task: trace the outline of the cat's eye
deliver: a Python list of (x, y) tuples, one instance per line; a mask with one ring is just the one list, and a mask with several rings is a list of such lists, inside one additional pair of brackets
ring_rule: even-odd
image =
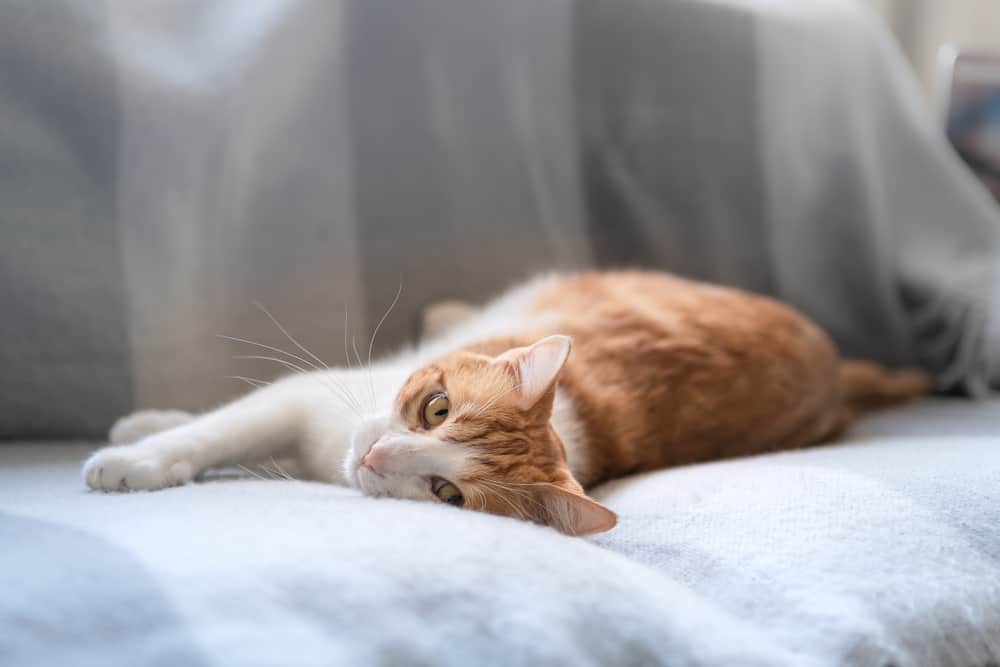
[(442, 501), (455, 506), (462, 506), (464, 501), (462, 494), (454, 484), (442, 478), (436, 477), (431, 478), (431, 491)]
[(426, 428), (432, 428), (444, 422), (449, 414), (450, 403), (448, 397), (442, 393), (437, 393), (428, 397), (425, 402), (422, 411), (422, 419)]

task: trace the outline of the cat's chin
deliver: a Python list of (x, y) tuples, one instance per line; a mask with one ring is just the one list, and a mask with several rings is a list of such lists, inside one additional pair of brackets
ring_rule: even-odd
[(367, 496), (377, 498), (391, 498), (415, 500), (428, 500), (413, 493), (413, 489), (408, 488), (407, 481), (398, 478), (381, 476), (363, 466), (359, 466), (352, 478), (352, 486)]
[(352, 438), (352, 445), (348, 450), (342, 464), (341, 472), (343, 477), (350, 487), (360, 490), (368, 494), (367, 486), (363, 483), (362, 476), (366, 473), (370, 473), (362, 464), (362, 459), (367, 448), (362, 451), (358, 445), (359, 439), (356, 433)]
[(381, 497), (389, 494), (380, 482), (382, 481), (377, 475), (366, 468), (359, 465), (355, 470), (352, 483), (357, 489), (361, 490), (364, 494), (376, 497)]
[(350, 485), (368, 496), (378, 498), (391, 498), (424, 502), (439, 502), (434, 496), (430, 489), (429, 483), (421, 476), (399, 475), (388, 474), (380, 475), (361, 465), (354, 465), (352, 472), (348, 477)]
[(348, 453), (343, 464), (343, 476), (350, 487), (366, 492), (366, 490), (360, 479), (361, 471), (362, 467), (360, 461), (360, 457), (352, 448)]
[(361, 491), (366, 495), (378, 497), (389, 495), (385, 482), (385, 478), (364, 466), (361, 462), (363, 455), (353, 447), (348, 454), (344, 463), (344, 476), (351, 487)]
[(382, 416), (364, 418), (354, 429), (350, 437), (350, 444), (343, 461), (341, 470), (343, 477), (351, 487), (369, 494), (370, 484), (367, 488), (361, 475), (370, 474), (374, 478), (374, 473), (362, 466), (362, 460), (373, 444), (388, 429), (387, 417)]

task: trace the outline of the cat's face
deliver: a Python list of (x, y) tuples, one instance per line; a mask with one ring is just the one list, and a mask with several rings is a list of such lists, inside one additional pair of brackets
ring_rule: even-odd
[(545, 523), (569, 534), (586, 534), (610, 529), (617, 522), (614, 513), (586, 497), (570, 473), (562, 444), (549, 423), (557, 377), (570, 351), (570, 338), (553, 335), (527, 347), (512, 349), (496, 358), (469, 352), (456, 352), (413, 373), (399, 392), (390, 413), (367, 421), (355, 433), (345, 471), (349, 479), (367, 494), (438, 502)]

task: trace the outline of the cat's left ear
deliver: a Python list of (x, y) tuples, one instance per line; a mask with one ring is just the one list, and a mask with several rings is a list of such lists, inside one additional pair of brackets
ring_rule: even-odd
[(537, 487), (534, 493), (536, 502), (529, 511), (533, 513), (536, 521), (549, 525), (566, 534), (574, 536), (593, 534), (609, 530), (617, 524), (617, 515), (610, 509), (586, 496), (580, 486), (574, 481), (568, 481), (561, 484), (554, 484)]
[(545, 395), (555, 382), (571, 351), (571, 337), (563, 335), (551, 335), (536, 342), (530, 346), (511, 349), (496, 358), (494, 363), (506, 365), (519, 384), (520, 408), (527, 410), (531, 408)]

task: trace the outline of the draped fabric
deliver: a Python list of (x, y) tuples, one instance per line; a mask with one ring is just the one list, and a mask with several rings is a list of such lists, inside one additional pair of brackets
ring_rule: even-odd
[(998, 209), (946, 144), (884, 27), (853, 2), (773, 0), (407, 0), (268, 0), (48, 2), (1, 0), (0, 16), (0, 437), (95, 436), (120, 414), (141, 406), (203, 409), (245, 390), (235, 375), (266, 380), (284, 369), (260, 360), (233, 359), (256, 352), (219, 334), (291, 347), (259, 303), (300, 342), (332, 366), (357, 347), (365, 358), (372, 332), (402, 284), (402, 293), (373, 347), (381, 353), (415, 337), (421, 308), (441, 298), (480, 301), (538, 271), (624, 265), (657, 268), (772, 294), (804, 310), (830, 332), (846, 354), (931, 369), (942, 389), (979, 393), (1000, 383), (997, 284)]

